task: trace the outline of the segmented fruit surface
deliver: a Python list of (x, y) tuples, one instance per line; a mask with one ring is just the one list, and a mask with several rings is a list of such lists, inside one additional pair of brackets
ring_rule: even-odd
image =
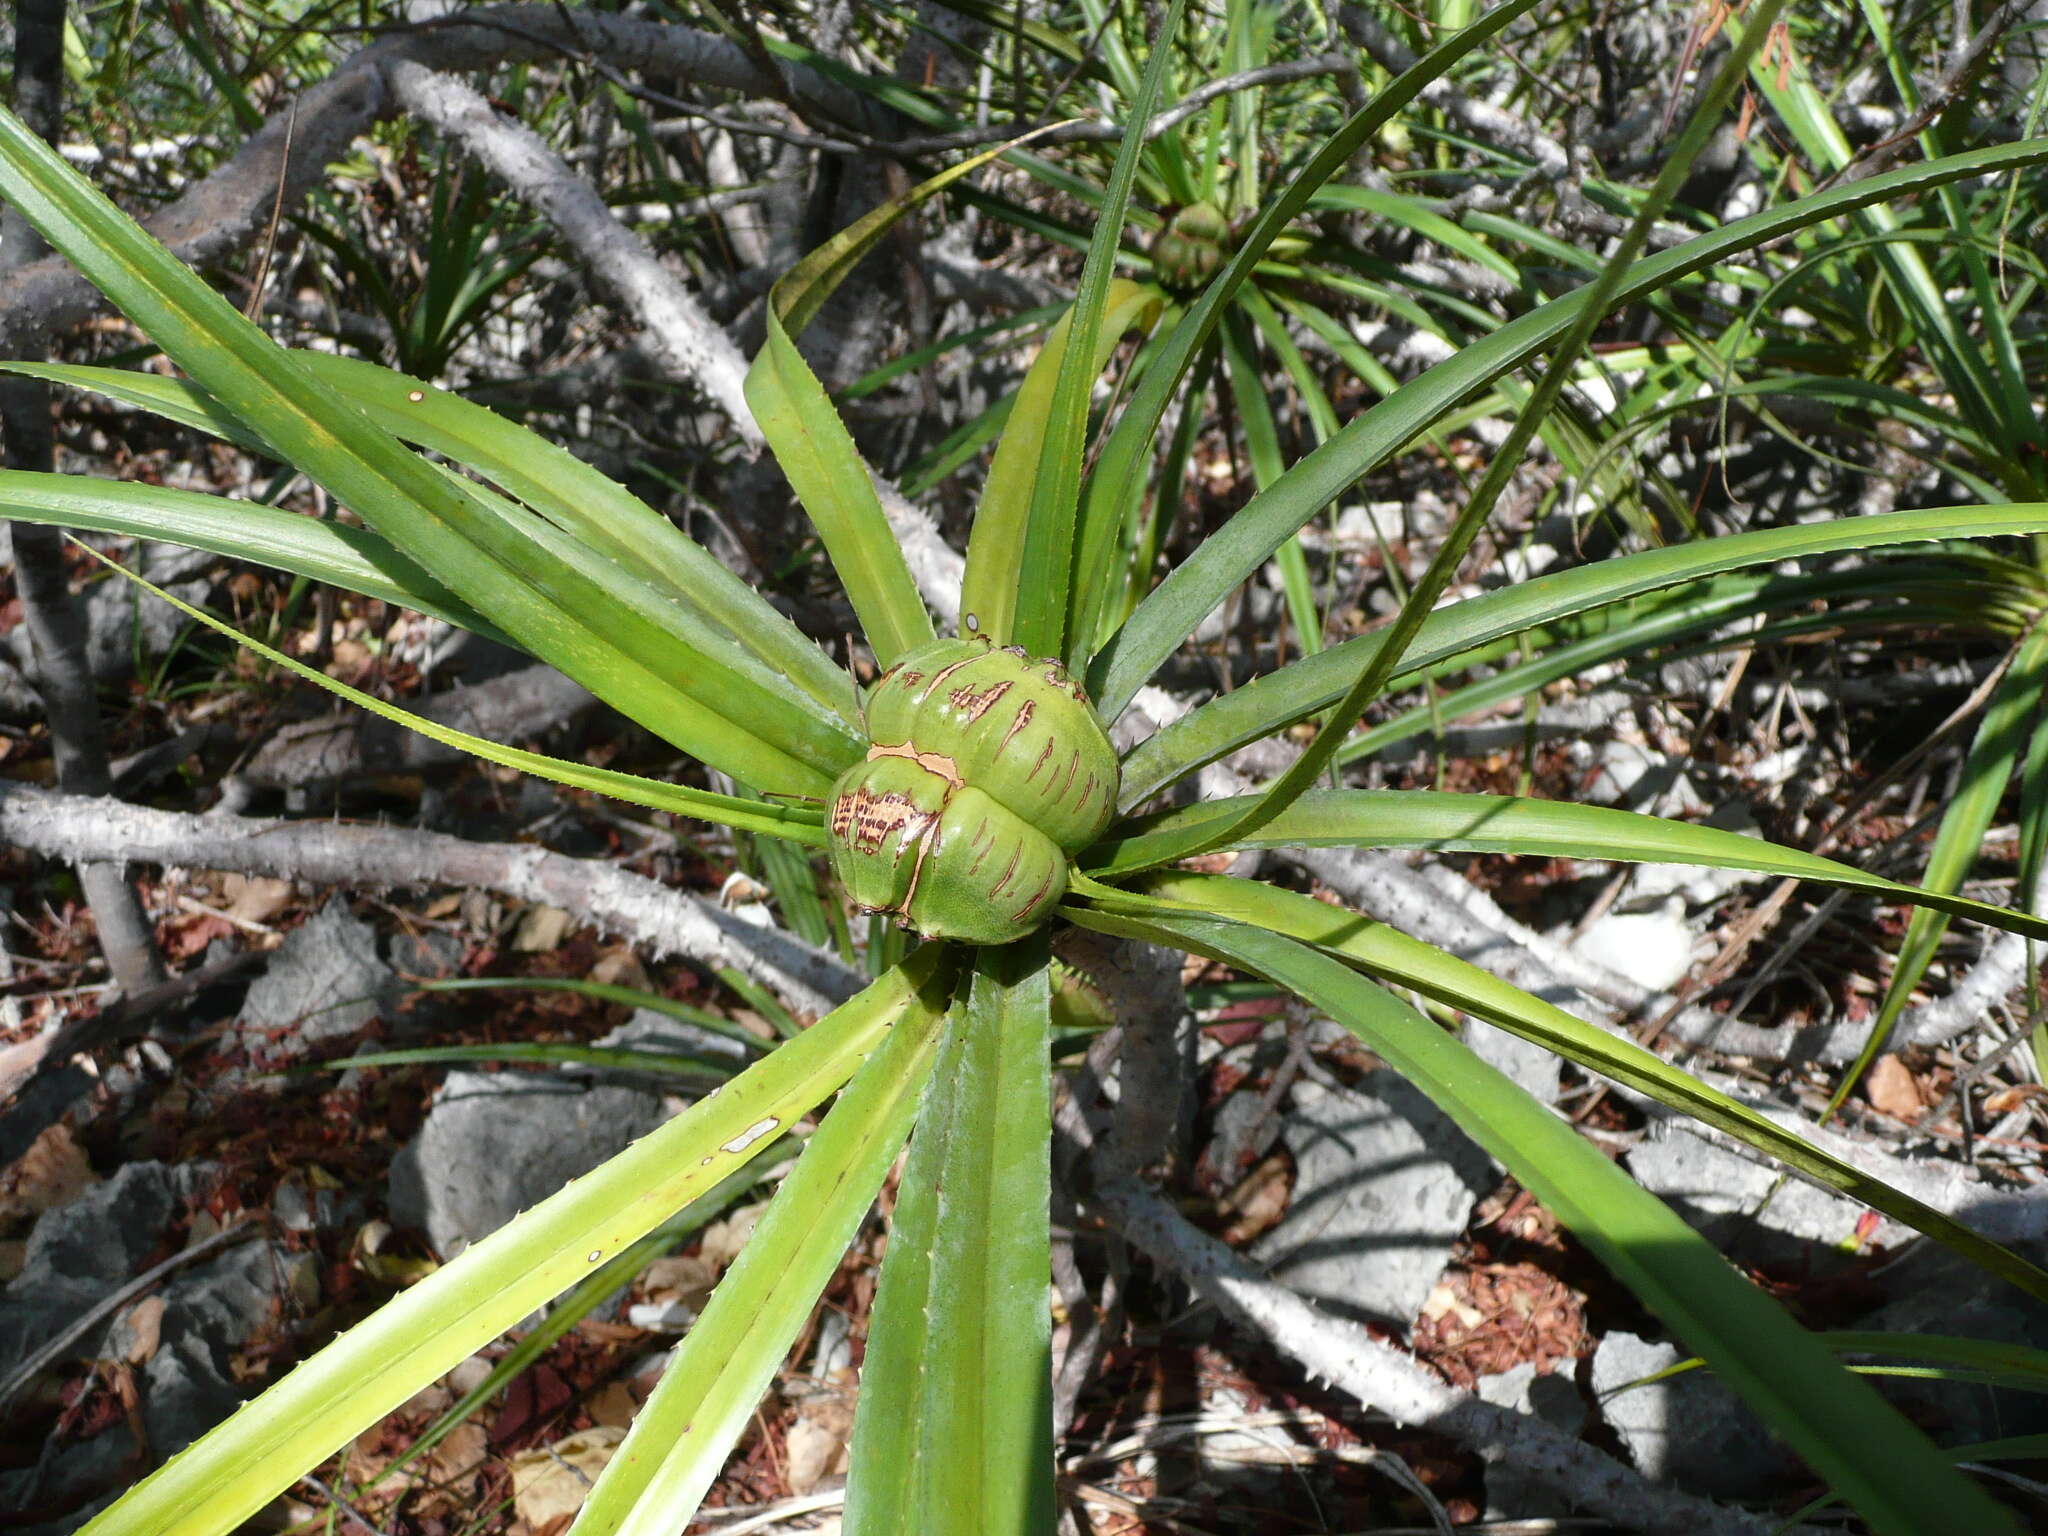
[(936, 641), (905, 656), (879, 680), (867, 699), (868, 756), (834, 783), (830, 807), (831, 860), (842, 883), (862, 911), (892, 914), (921, 934), (978, 944), (1002, 943), (1026, 935), (1046, 920), (1067, 888), (1070, 858), (1100, 835), (1113, 815), (1119, 778), (1116, 755), (1084, 692), (1059, 663), (972, 638)]

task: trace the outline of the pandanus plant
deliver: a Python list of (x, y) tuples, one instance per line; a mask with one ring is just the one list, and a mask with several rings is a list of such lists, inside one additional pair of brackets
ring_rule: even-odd
[[(1619, 249), (1589, 285), (1530, 312), (1397, 390), (1287, 469), (1123, 614), (1113, 557), (1174, 395), (1233, 295), (1323, 182), (1434, 79), (1530, 8), (1515, 0), (1442, 43), (1356, 113), (1270, 202), (1168, 333), (1118, 418), (1091, 437), (1090, 390), (1117, 335), (1156, 307), (1112, 268), (1140, 145), (1126, 135), (1071, 310), (1034, 364), (989, 470), (967, 560), (960, 636), (939, 637), (847, 432), (794, 339), (903, 205), (877, 211), (804, 261), (775, 288), (748, 398), (850, 598), (880, 676), (868, 691), (651, 508), (552, 445), (422, 380), (275, 345), (9, 116), (0, 118), (0, 192), (153, 338), (185, 378), (63, 367), (25, 368), (190, 422), (296, 466), (360, 516), (362, 528), (156, 487), (27, 474), (0, 475), (0, 513), (195, 545), (413, 607), (525, 648), (754, 795), (654, 781), (453, 736), (482, 758), (828, 856), (847, 898), (924, 936), (899, 962), (875, 944), (873, 982), (616, 1158), (502, 1227), (323, 1348), (97, 1518), (99, 1536), (226, 1533), (381, 1416), (565, 1291), (587, 1301), (669, 1221), (824, 1110), (772, 1202), (589, 1495), (575, 1532), (675, 1532), (691, 1518), (907, 1142), (863, 1368), (845, 1516), (856, 1533), (1049, 1532), (1055, 1515), (1048, 1358), (1052, 939), (1065, 926), (1186, 950), (1281, 986), (1354, 1033), (1522, 1182), (1876, 1528), (1898, 1532), (2017, 1531), (2011, 1514), (1625, 1171), (1396, 990), (1525, 1036), (1913, 1226), (2040, 1299), (2048, 1274), (1649, 1053), (1386, 926), (1274, 885), (1189, 870), (1188, 857), (1233, 849), (1337, 845), (1685, 862), (1800, 877), (2048, 937), (2043, 921), (1760, 841), (1604, 808), (1495, 796), (1318, 789), (1371, 701), (1504, 639), (1693, 580), (1846, 551), (2048, 531), (2048, 504), (1979, 505), (1802, 524), (1610, 559), (1439, 608), (1436, 603), (1595, 325), (1615, 307), (1774, 239), (1894, 198), (2048, 161), (2048, 140), (1934, 160), (1785, 203), (1639, 262), (1642, 237), (1725, 105), (1777, 6), (1762, 0)], [(1524, 412), (1396, 620), (1206, 702), (1117, 757), (1105, 728), (1207, 615), (1335, 497), (1469, 397), (1548, 354)], [(1276, 781), (1236, 797), (1147, 811), (1164, 791), (1239, 747), (1314, 720), (1311, 743)], [(1155, 49), (1133, 117), (1150, 115), (1169, 49)], [(975, 168), (970, 161), (914, 191), (919, 203)]]

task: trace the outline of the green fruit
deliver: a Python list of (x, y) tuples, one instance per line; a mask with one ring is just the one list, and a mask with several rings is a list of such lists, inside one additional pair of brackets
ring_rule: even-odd
[(861, 911), (893, 914), (919, 934), (975, 944), (1000, 944), (1027, 935), (1048, 919), (1067, 887), (1070, 858), (1100, 835), (1113, 815), (1119, 780), (1118, 759), (1085, 694), (1061, 664), (978, 639), (938, 640), (903, 657), (877, 682), (867, 701), (868, 756), (832, 786), (829, 821), (832, 867)]
[(1154, 239), (1151, 251), (1159, 284), (1177, 293), (1189, 293), (1202, 288), (1223, 264), (1232, 233), (1228, 218), (1212, 203), (1197, 202), (1182, 208)]

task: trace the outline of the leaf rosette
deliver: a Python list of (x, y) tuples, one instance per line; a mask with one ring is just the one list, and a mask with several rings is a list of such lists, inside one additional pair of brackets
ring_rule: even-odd
[(1118, 759), (1086, 694), (1061, 663), (969, 637), (935, 641), (903, 656), (878, 680), (867, 701), (868, 754), (833, 785), (829, 810), (830, 855), (835, 870), (855, 904), (865, 912), (891, 914), (923, 936), (997, 945), (1027, 935), (1048, 919), (1067, 890), (1071, 857), (1099, 837), (1112, 818), (1119, 782)]

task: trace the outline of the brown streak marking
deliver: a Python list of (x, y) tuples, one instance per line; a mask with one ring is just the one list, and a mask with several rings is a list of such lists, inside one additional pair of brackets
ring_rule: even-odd
[(1053, 739), (1048, 739), (1042, 752), (1030, 773), (1025, 777), (1027, 783), (1034, 779), (1055, 750), (1057, 742)]
[(978, 693), (966, 687), (955, 689), (948, 696), (948, 702), (967, 713), (970, 724), (976, 722), (1013, 687), (1013, 682), (1005, 680), (997, 683)]
[(974, 661), (982, 659), (978, 656), (969, 656), (946, 666), (933, 675), (918, 697), (920, 702), (928, 700), (932, 693), (954, 672)]
[(1079, 768), (1078, 748), (1072, 748), (1070, 752), (1070, 760), (1066, 778), (1058, 792), (1054, 796), (1055, 801), (1064, 797), (1066, 789), (1070, 787)]
[(1027, 700), (1021, 705), (1014, 718), (1012, 723), (992, 757), (991, 761), (1000, 757), (1015, 736), (1026, 727), (1035, 714), (1035, 701)]
[[(896, 792), (878, 796), (863, 785), (851, 795), (843, 797), (834, 810), (834, 828), (857, 852), (870, 855), (878, 852), (891, 833), (915, 826), (918, 830), (911, 835), (922, 835), (923, 824), (935, 820), (933, 814), (919, 810), (908, 797)], [(897, 861), (903, 856), (899, 849)]]
[(1053, 881), (1055, 870), (1049, 870), (1045, 879), (1036, 893), (1014, 915), (1013, 920), (1023, 921), (1045, 897)]
[(1021, 854), (1021, 841), (1014, 849), (1009, 863), (1002, 878), (988, 893), (991, 900), (1007, 885), (1014, 876)]

